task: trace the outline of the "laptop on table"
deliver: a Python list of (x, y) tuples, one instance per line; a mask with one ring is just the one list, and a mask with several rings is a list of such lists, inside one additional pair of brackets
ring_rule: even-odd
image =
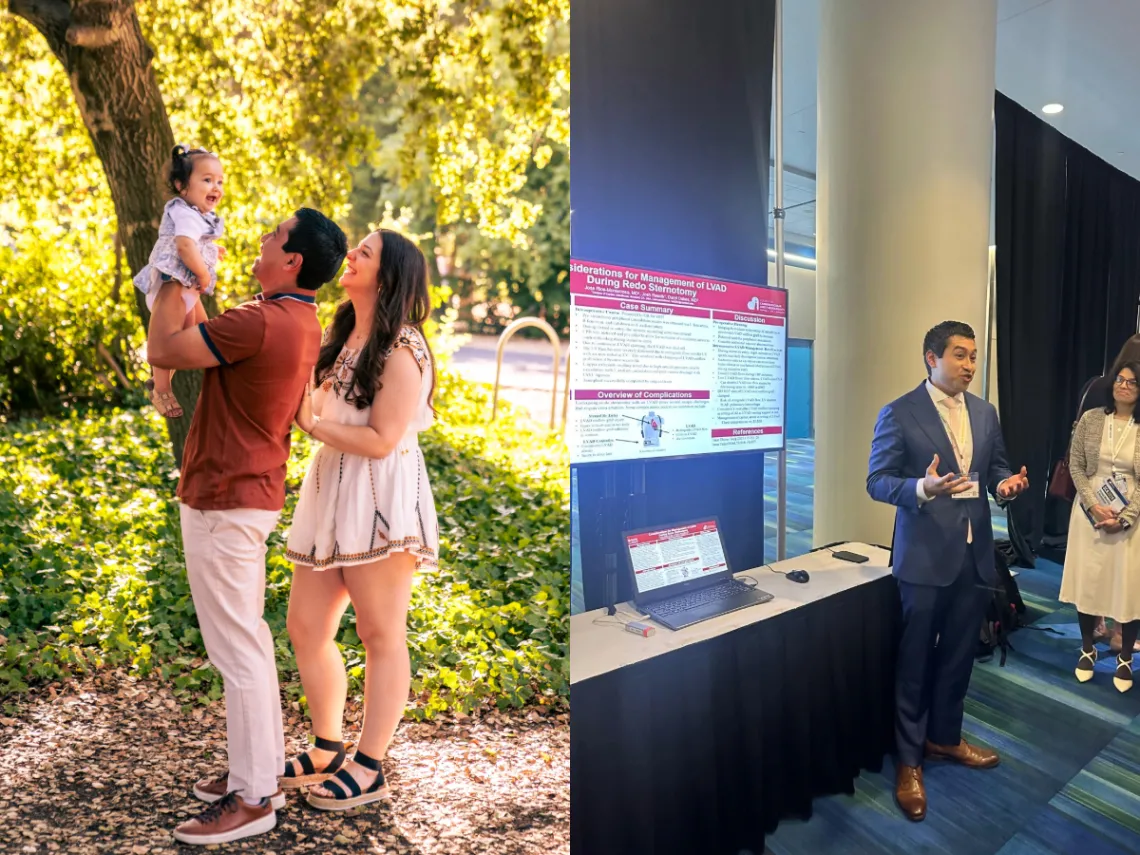
[(729, 566), (717, 517), (709, 517), (689, 522), (624, 532), (622, 536), (633, 585), (634, 601), (638, 609), (669, 629), (676, 630), (724, 614), (771, 600), (773, 596), (735, 579)]

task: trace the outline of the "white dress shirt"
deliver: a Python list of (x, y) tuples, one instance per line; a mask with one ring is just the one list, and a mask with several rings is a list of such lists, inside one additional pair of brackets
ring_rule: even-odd
[[(950, 432), (948, 426), (953, 424), (953, 416), (945, 402), (951, 396), (958, 402), (959, 424), (955, 426), (959, 432), (951, 441), (952, 448), (957, 441), (958, 450), (962, 453), (967, 470), (958, 474), (968, 474), (973, 457), (973, 442), (972, 429), (964, 395), (949, 396), (928, 380), (925, 386), (940, 416), (940, 420), (950, 439)], [(924, 479), (920, 478), (917, 482), (916, 489), (919, 506), (923, 505), (931, 499), (925, 492), (923, 484)], [(968, 523), (967, 542), (972, 544), (972, 524)], [(962, 464), (956, 460), (954, 462), (955, 472)]]

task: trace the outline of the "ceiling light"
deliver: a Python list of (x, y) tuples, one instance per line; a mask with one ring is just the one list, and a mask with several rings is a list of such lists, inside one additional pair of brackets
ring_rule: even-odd
[(1041, 109), (1046, 114), (1057, 114), (1062, 112), (1064, 108), (1062, 104), (1058, 103), (1048, 103)]

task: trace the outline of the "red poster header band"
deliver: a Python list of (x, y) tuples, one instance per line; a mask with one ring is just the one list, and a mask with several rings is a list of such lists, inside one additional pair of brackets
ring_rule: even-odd
[(680, 527), (673, 529), (628, 536), (627, 541), (632, 548), (695, 536), (708, 533), (715, 533), (717, 529), (715, 523), (710, 521), (689, 526)]
[(696, 390), (692, 391), (672, 390), (574, 390), (573, 395), (574, 400), (654, 401), (710, 400), (711, 394), (708, 390)]
[(777, 426), (773, 427), (750, 427), (728, 428), (713, 429), (711, 433), (713, 438), (722, 438), (751, 436), (778, 435), (782, 433), (782, 428)]
[(746, 317), (787, 318), (787, 295), (785, 291), (689, 275), (668, 273), (575, 260), (571, 260), (570, 290), (577, 306), (582, 298), (607, 298), (627, 301), (632, 305), (640, 302), (728, 312)]

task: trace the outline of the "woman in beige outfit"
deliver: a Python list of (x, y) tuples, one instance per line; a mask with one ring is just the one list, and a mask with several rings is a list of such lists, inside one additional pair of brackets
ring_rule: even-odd
[[(1075, 674), (1082, 683), (1092, 679), (1096, 658), (1094, 633), (1098, 615), (1110, 616), (1122, 625), (1122, 653), (1118, 656), (1114, 684), (1121, 693), (1132, 687), (1131, 659), (1140, 623), (1140, 541), (1132, 533), (1140, 511), (1140, 496), (1137, 492), (1137, 475), (1140, 471), (1140, 437), (1134, 416), (1140, 375), (1140, 362), (1121, 366), (1103, 406), (1084, 412), (1075, 430), (1070, 453), (1070, 469), (1078, 496), (1074, 503), (1059, 600), (1076, 605), (1082, 636), (1082, 651)], [(1114, 485), (1128, 504), (1116, 512), (1096, 492), (1108, 484)]]

